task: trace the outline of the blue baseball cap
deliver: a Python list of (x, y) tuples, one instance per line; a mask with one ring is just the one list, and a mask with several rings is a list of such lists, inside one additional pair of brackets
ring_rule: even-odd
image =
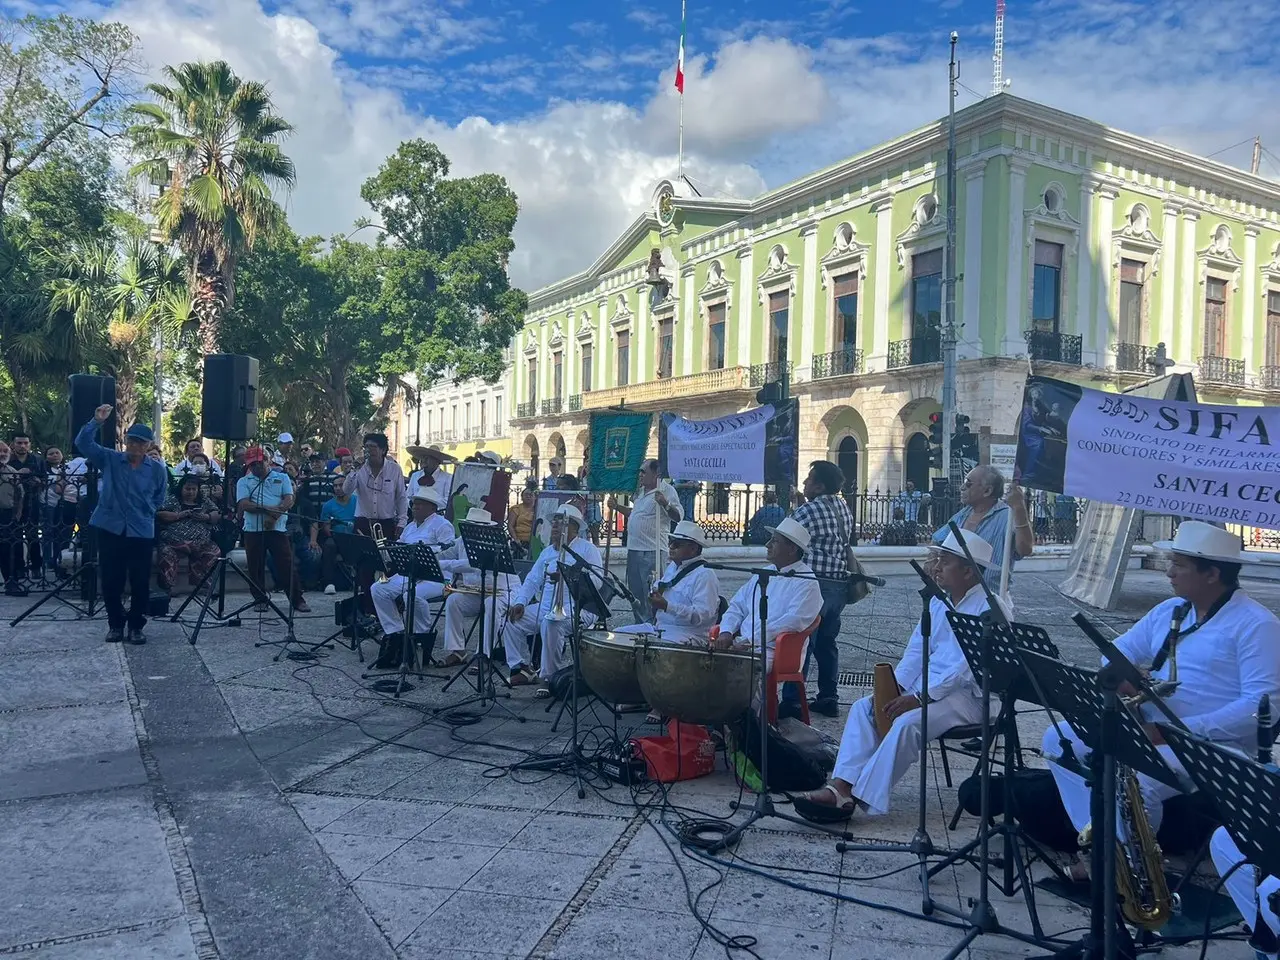
[(134, 424), (126, 431), (126, 439), (134, 439), (149, 443), (154, 440), (153, 432), (150, 427), (144, 424)]

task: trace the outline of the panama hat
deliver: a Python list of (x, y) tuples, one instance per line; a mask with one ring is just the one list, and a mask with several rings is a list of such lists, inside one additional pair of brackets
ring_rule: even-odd
[(457, 459), (451, 455), (445, 453), (438, 447), (426, 447), (419, 445), (409, 445), (404, 449), (413, 459), (418, 460), (433, 458), (442, 462), (453, 462)]
[(483, 460), (496, 466), (501, 466), (502, 459), (500, 455), (492, 451), (479, 451), (476, 455)]
[[(974, 562), (980, 567), (985, 568), (991, 565), (993, 553), (993, 548), (987, 541), (972, 531), (963, 531), (963, 545), (967, 546)], [(955, 533), (951, 531), (941, 543), (931, 544), (931, 549), (949, 553), (968, 560), (964, 548), (957, 539)]]
[(445, 498), (441, 492), (434, 486), (427, 486), (419, 485), (418, 489), (414, 491), (411, 499), (418, 500), (423, 500), (432, 503), (439, 509), (443, 509), (446, 505)]
[(775, 527), (768, 527), (764, 528), (771, 534), (776, 534), (783, 537), (798, 546), (803, 552), (809, 549), (811, 537), (809, 532), (801, 523), (788, 516)]
[(555, 511), (554, 516), (562, 517), (576, 523), (581, 527), (583, 521), (583, 517), (580, 511), (575, 507), (570, 504), (564, 504)]
[(478, 507), (473, 507), (469, 509), (464, 522), (480, 524), (493, 524), (494, 522), (489, 511)]
[(705, 532), (698, 524), (687, 520), (681, 520), (675, 527), (670, 535), (671, 539), (685, 540), (703, 547), (707, 546), (707, 540)]
[(1240, 537), (1224, 529), (1202, 521), (1189, 520), (1179, 524), (1173, 540), (1154, 542), (1155, 548), (1205, 560), (1238, 563), (1251, 562), (1254, 558), (1244, 553)]

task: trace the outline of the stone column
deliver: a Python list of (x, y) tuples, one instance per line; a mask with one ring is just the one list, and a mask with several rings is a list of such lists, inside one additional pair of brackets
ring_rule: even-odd
[(1168, 353), (1182, 368), (1193, 366), (1198, 362), (1202, 348), (1203, 330), (1201, 325), (1196, 322), (1196, 296), (1199, 286), (1196, 251), (1196, 224), (1199, 219), (1199, 211), (1188, 207), (1183, 209), (1182, 247), (1178, 272), (1182, 278), (1179, 316), (1174, 328), (1173, 342), (1168, 344)]
[(1254, 371), (1254, 350), (1257, 310), (1257, 241), (1260, 234), (1258, 225), (1251, 223), (1245, 226), (1242, 270), (1243, 274), (1240, 285), (1243, 308), (1241, 315), (1242, 330), (1241, 347), (1241, 355), (1245, 363), (1246, 375)]
[(889, 337), (889, 313), (893, 242), (892, 221), (893, 197), (889, 196), (872, 204), (871, 211), (876, 217), (876, 237), (874, 251), (875, 291), (873, 325), (872, 354), (867, 359), (865, 368), (868, 372), (887, 369)]
[(753, 274), (753, 252), (750, 240), (746, 240), (738, 250), (739, 266), (739, 276), (737, 306), (738, 339), (737, 354), (737, 365), (744, 366), (751, 366), (751, 348), (753, 329), (753, 302), (755, 294), (755, 286)]
[(1027, 256), (1024, 241), (1024, 228), (1026, 177), (1029, 162), (1018, 156), (1010, 156), (1009, 161), (1009, 206), (1005, 301), (1005, 329), (1000, 353), (1005, 356), (1026, 355), (1027, 347), (1023, 332), (1027, 289), (1024, 272)]
[[(1096, 341), (1096, 329), (1093, 323), (1093, 268), (1099, 243), (1094, 239), (1099, 230), (1093, 215), (1093, 197), (1097, 179), (1087, 173), (1082, 179), (1079, 195), (1079, 211), (1080, 227), (1078, 244), (1075, 308), (1075, 330), (1082, 338), (1082, 363), (1103, 366), (1105, 362), (1105, 346)], [(1104, 249), (1108, 241), (1104, 239), (1101, 243)]]
[(679, 307), (681, 316), (680, 324), (683, 328), (681, 333), (682, 349), (682, 363), (680, 368), (681, 374), (687, 376), (694, 373), (694, 341), (695, 327), (701, 328), (700, 313), (697, 309), (697, 295), (695, 289), (695, 273), (693, 265), (686, 265), (681, 271), (682, 294)]
[(593, 390), (599, 390), (607, 388), (606, 377), (606, 368), (608, 353), (610, 349), (610, 340), (608, 326), (608, 298), (600, 301), (598, 305), (598, 330), (595, 339), (595, 347), (593, 357)]
[(1162, 342), (1166, 344), (1167, 352), (1172, 356), (1176, 309), (1177, 291), (1176, 282), (1179, 272), (1177, 260), (1178, 215), (1182, 209), (1181, 204), (1168, 199), (1163, 206), (1163, 230), (1161, 254), (1161, 308), (1154, 340), (1150, 345)]
[(809, 380), (814, 350), (817, 309), (820, 292), (818, 277), (818, 224), (816, 220), (811, 220), (802, 225), (800, 232), (803, 242), (803, 258), (800, 290), (803, 304), (798, 354), (794, 359), (796, 380)]
[(1095, 344), (1100, 366), (1109, 367), (1114, 366), (1115, 358), (1114, 343), (1117, 332), (1116, 325), (1112, 312), (1112, 294), (1111, 235), (1114, 228), (1114, 203), (1119, 193), (1109, 184), (1100, 184), (1095, 191), (1097, 195), (1095, 261), (1097, 268), (1097, 311), (1095, 329)]
[(965, 255), (961, 270), (963, 277), (961, 305), (957, 322), (961, 328), (957, 332), (957, 360), (976, 358), (982, 356), (980, 311), (982, 276), (983, 231), (982, 224), (985, 180), (987, 161), (968, 166), (964, 171), (965, 207), (964, 237), (965, 241)]
[(631, 359), (633, 374), (629, 378), (629, 383), (636, 384), (648, 381), (648, 373), (650, 345), (652, 341), (650, 328), (651, 324), (648, 295), (649, 291), (647, 284), (642, 284), (637, 288), (638, 302), (631, 348)]

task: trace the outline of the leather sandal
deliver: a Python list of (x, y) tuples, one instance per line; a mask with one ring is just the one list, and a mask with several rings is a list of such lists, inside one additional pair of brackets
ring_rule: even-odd
[[(857, 810), (858, 802), (853, 796), (845, 800), (832, 784), (829, 783), (807, 794), (795, 797), (793, 804), (796, 813), (804, 819), (816, 823), (837, 823), (849, 820)], [(836, 803), (824, 803), (814, 799), (825, 792), (830, 794)]]

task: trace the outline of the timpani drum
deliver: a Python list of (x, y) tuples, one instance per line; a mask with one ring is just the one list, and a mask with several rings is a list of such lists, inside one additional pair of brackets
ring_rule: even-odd
[(751, 653), (713, 650), (708, 647), (645, 641), (639, 648), (636, 659), (636, 673), (645, 701), (658, 713), (689, 723), (716, 725), (735, 721), (750, 708), (753, 694), (758, 687), (758, 663)]
[(590, 690), (603, 700), (614, 705), (643, 703), (645, 699), (637, 679), (636, 663), (638, 643), (647, 635), (620, 633), (602, 630), (583, 630), (579, 646), (581, 674)]

